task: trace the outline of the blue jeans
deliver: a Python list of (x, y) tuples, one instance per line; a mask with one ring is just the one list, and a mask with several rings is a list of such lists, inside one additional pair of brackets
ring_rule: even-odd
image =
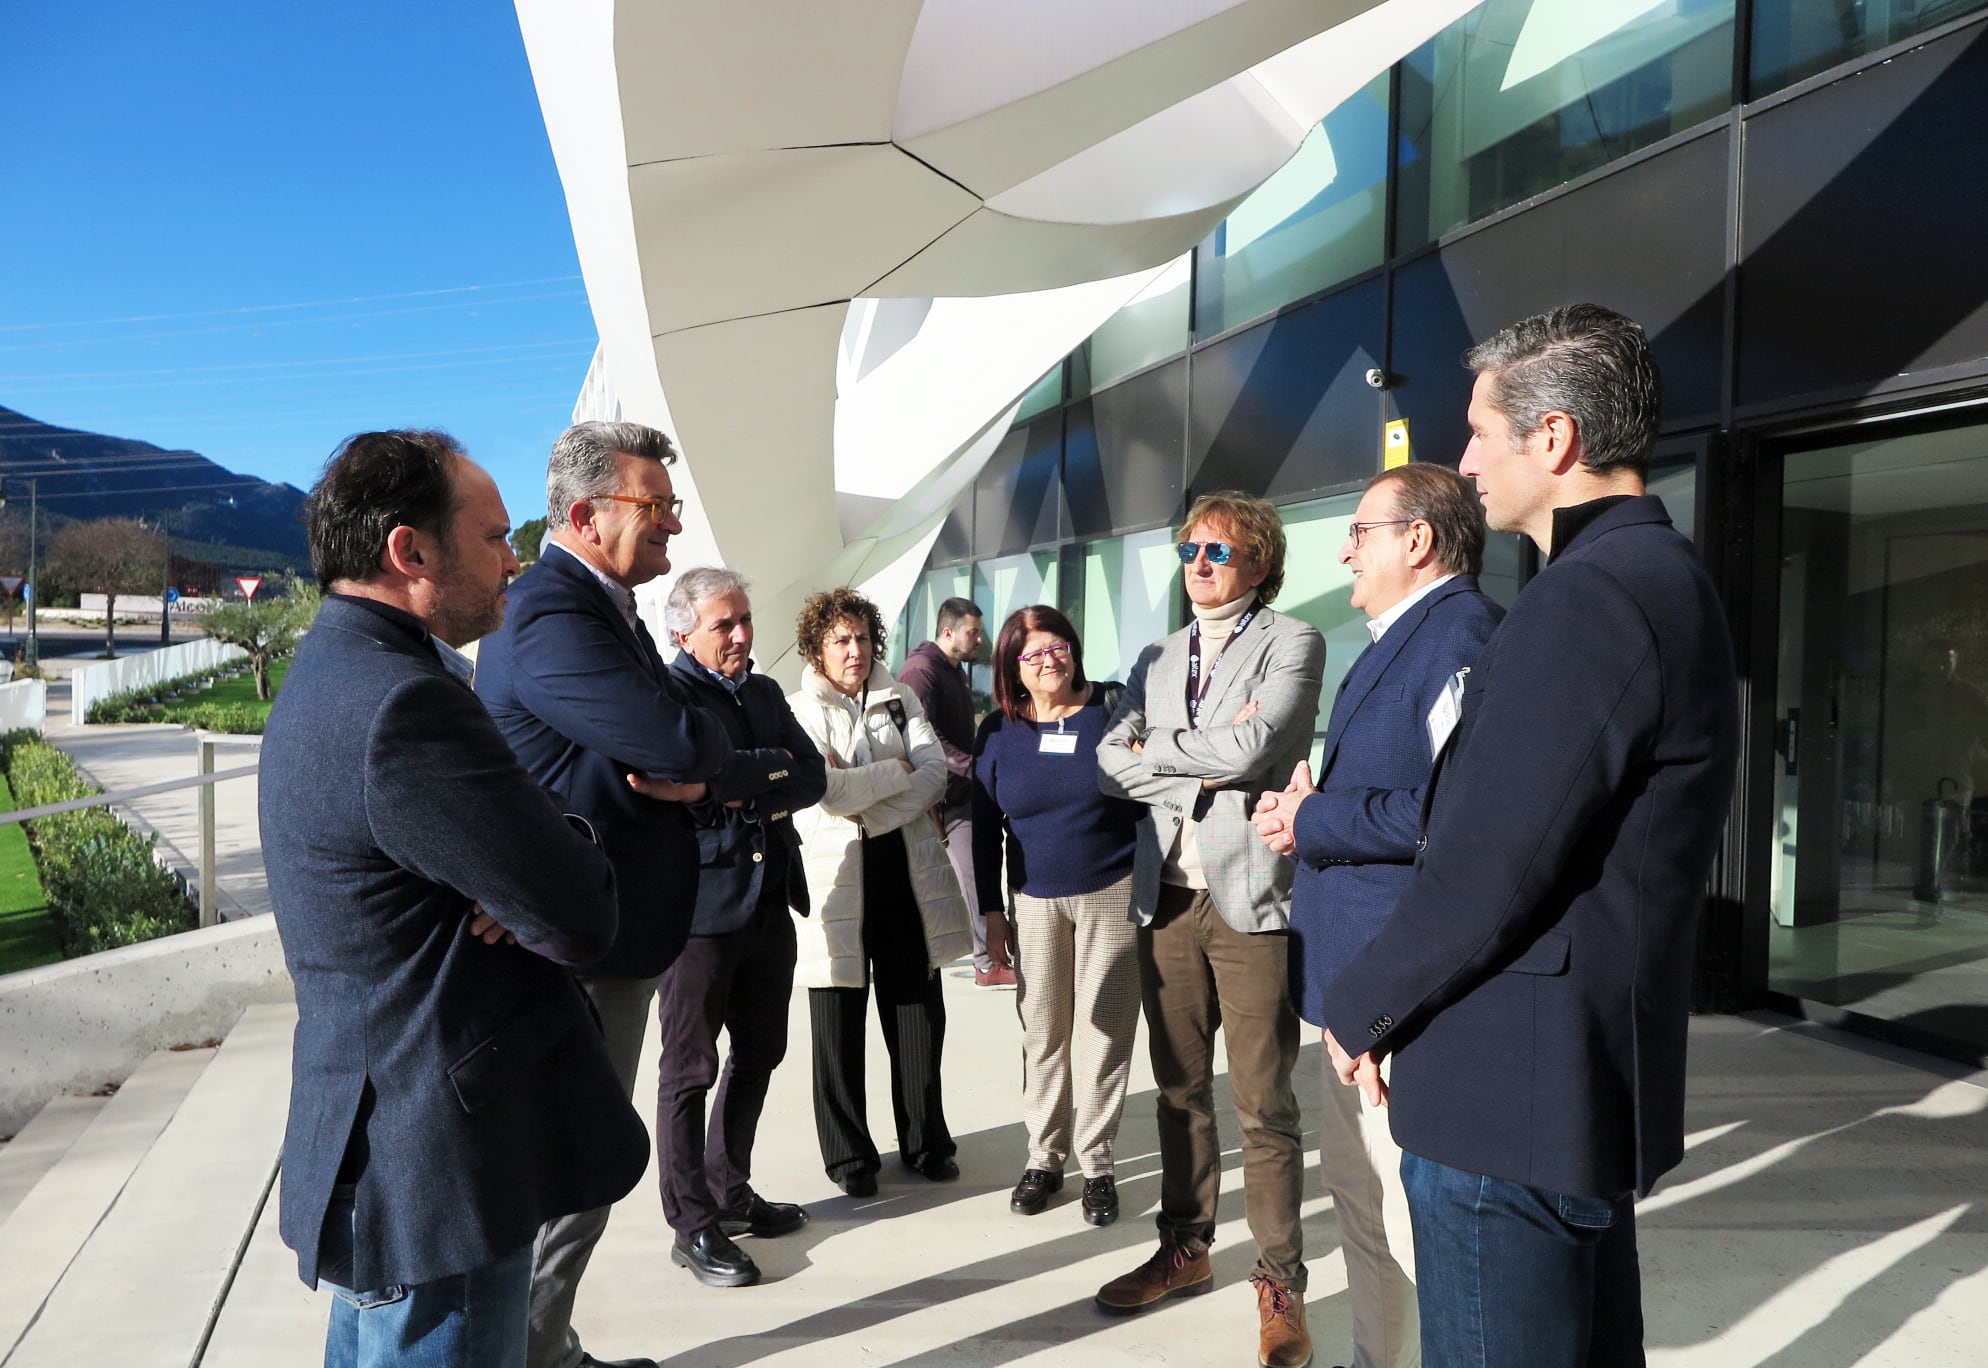
[(320, 1283), (334, 1293), (326, 1339), (324, 1368), (519, 1368), (525, 1361), (532, 1250), (530, 1244), (470, 1271), (422, 1283), (356, 1291), (339, 1281), (350, 1277), (355, 1194), (350, 1186), (335, 1187), (323, 1228)]
[(1641, 1368), (1645, 1361), (1632, 1193), (1605, 1199), (1562, 1194), (1467, 1172), (1404, 1152), (1401, 1167), (1413, 1229), (1424, 1368)]

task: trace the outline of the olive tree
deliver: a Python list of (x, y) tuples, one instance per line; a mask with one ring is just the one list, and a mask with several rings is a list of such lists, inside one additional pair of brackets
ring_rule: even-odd
[(271, 699), (270, 670), (273, 661), (292, 650), (316, 614), (320, 599), (317, 587), (293, 575), (285, 575), (270, 586), (278, 591), (266, 597), (220, 604), (206, 611), (200, 622), (208, 637), (240, 648), (246, 653), (260, 701)]

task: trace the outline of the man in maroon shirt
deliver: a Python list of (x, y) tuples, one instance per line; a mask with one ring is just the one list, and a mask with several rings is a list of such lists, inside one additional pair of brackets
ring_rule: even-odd
[[(934, 637), (911, 650), (897, 676), (918, 699), (946, 754), (949, 776), (941, 807), (941, 820), (950, 859), (967, 902), (974, 945), (975, 983), (982, 987), (1013, 989), (1016, 980), (1009, 959), (1003, 908), (979, 909), (975, 899), (969, 803), (976, 718), (968, 672), (978, 657), (985, 637), (982, 611), (971, 600), (954, 597), (939, 606)], [(988, 914), (994, 914), (993, 935), (989, 935)]]

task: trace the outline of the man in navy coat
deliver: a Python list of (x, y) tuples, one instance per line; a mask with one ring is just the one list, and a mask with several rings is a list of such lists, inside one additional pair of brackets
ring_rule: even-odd
[(275, 915), (299, 1003), (290, 1111), (282, 1162), (281, 1230), (307, 1283), (334, 1290), (325, 1362), (338, 1365), (429, 1363), (506, 1368), (523, 1360), (532, 1237), (545, 1220), (615, 1201), (641, 1178), (647, 1142), (568, 967), (597, 959), (613, 942), (618, 917), (609, 862), (524, 772), (466, 683), (469, 665), (456, 649), (497, 626), (512, 570), (507, 514), (492, 480), (440, 432), (374, 432), (350, 438), (333, 457), (307, 505), (313, 565), (327, 596), (272, 712), (261, 755), (260, 826)]
[[(693, 804), (699, 867), (696, 905), (687, 946), (663, 976), (658, 995), (662, 1042), (657, 1135), (664, 1212), (682, 1247), (672, 1256), (709, 1285), (734, 1286), (755, 1280), (759, 1271), (748, 1255), (738, 1272), (710, 1273), (695, 1258), (696, 1243), (707, 1231), (764, 1238), (792, 1233), (809, 1219), (803, 1206), (764, 1199), (751, 1186), (751, 1155), (772, 1072), (785, 1056), (797, 950), (793, 913), (808, 914), (809, 896), (792, 813), (820, 802), (826, 788), (826, 762), (791, 710), (778, 682), (752, 671), (753, 617), (744, 579), (730, 569), (702, 566), (677, 575), (665, 605), (666, 626), (679, 649), (669, 669), (691, 697), (723, 722), (742, 761), (765, 781), (736, 787), (730, 801)], [(720, 1075), (717, 1038), (727, 1034), (731, 1048)], [(707, 1128), (706, 1096), (716, 1084)]]
[[(1695, 925), (1727, 812), (1737, 757), (1736, 678), (1719, 597), (1696, 554), (1643, 483), (1660, 411), (1660, 377), (1640, 326), (1597, 305), (1575, 305), (1522, 321), (1472, 351), (1471, 439), (1459, 468), (1476, 479), (1490, 527), (1530, 536), (1545, 559), (1467, 677), (1450, 751), (1437, 767), (1421, 863), (1390, 918), (1326, 991), (1327, 1045), (1342, 1079), (1388, 1100), (1413, 1219), (1424, 1356), (1429, 1365), (1624, 1365), (1644, 1362), (1633, 1202), (1682, 1157), (1686, 1041)], [(1384, 1086), (1376, 1061), (1397, 1056)]]
[[(506, 622), (479, 649), (476, 689), (527, 771), (594, 824), (617, 875), (621, 929), (610, 950), (585, 968), (580, 981), (596, 1007), (626, 1097), (632, 1093), (658, 977), (680, 953), (689, 934), (698, 888), (697, 840), (689, 802), (733, 797), (742, 780), (724, 725), (695, 704), (668, 671), (635, 607), (634, 589), (669, 570), (669, 537), (682, 530), (669, 470), (676, 453), (666, 434), (636, 423), (581, 423), (562, 433), (553, 446), (547, 473), (548, 537), (539, 561), (512, 585)], [(574, 1368), (593, 1362), (570, 1325), (577, 1285), (609, 1218), (606, 1208), (550, 1222), (536, 1245), (528, 1368)], [(718, 1262), (745, 1258), (733, 1245), (710, 1251)]]
[[(1453, 720), (1460, 673), (1472, 665), (1503, 613), (1478, 587), (1485, 540), (1483, 515), (1471, 483), (1444, 466), (1417, 463), (1384, 471), (1368, 482), (1339, 556), (1354, 574), (1350, 603), (1367, 615), (1371, 643), (1351, 666), (1332, 707), (1317, 790), (1302, 765), (1288, 789), (1262, 795), (1253, 821), (1270, 848), (1296, 858), (1289, 964), (1292, 1002), (1307, 1023), (1324, 1025), (1327, 986), (1380, 928), (1412, 876), (1424, 798), (1441, 725)], [(1327, 1086), (1319, 1126), (1320, 1170), (1334, 1203), (1347, 1265), (1356, 1368), (1414, 1368), (1420, 1361), (1412, 1237), (1399, 1163), (1385, 1109), (1368, 1102), (1355, 1089)]]

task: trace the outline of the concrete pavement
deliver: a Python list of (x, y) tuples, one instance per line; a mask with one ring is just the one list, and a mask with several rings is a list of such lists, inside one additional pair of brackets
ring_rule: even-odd
[[(1006, 1198), (1025, 1158), (1019, 1114), (1019, 1036), (1011, 994), (976, 989), (960, 968), (947, 971), (946, 1108), (960, 1146), (961, 1180), (937, 1186), (899, 1167), (891, 1146), (886, 1058), (871, 1032), (870, 1115), (886, 1159), (877, 1197), (850, 1200), (822, 1176), (812, 1126), (804, 994), (790, 1003), (790, 1058), (776, 1073), (757, 1150), (755, 1185), (769, 1197), (806, 1202), (814, 1219), (796, 1236), (744, 1243), (766, 1275), (751, 1289), (708, 1289), (672, 1263), (652, 1171), (620, 1205), (581, 1288), (576, 1323), (590, 1352), (605, 1358), (648, 1354), (675, 1368), (806, 1365), (1238, 1365), (1254, 1362), (1253, 1250), (1242, 1216), (1240, 1160), (1224, 1080), (1217, 1084), (1226, 1148), (1214, 1292), (1125, 1319), (1098, 1314), (1090, 1299), (1099, 1284), (1139, 1263), (1152, 1248), (1159, 1181), (1152, 1079), (1141, 1042), (1117, 1157), (1124, 1218), (1103, 1230), (1081, 1222), (1072, 1185), (1033, 1219), (1010, 1214)], [(1687, 1160), (1639, 1211), (1652, 1368), (1958, 1368), (1988, 1361), (1988, 1090), (1982, 1077), (1920, 1067), (1815, 1028), (1763, 1017), (1695, 1020)], [(321, 1351), (323, 1297), (304, 1291), (274, 1230), (273, 1202), (251, 1242), (202, 1368), (312, 1362)], [(1306, 1242), (1311, 1278), (1308, 1306), (1319, 1368), (1349, 1360), (1351, 1329), (1335, 1217), (1319, 1186), (1313, 1122), (1322, 1085), (1316, 1033), (1310, 1030), (1296, 1078), (1307, 1121)], [(653, 1026), (635, 1096), (646, 1111), (655, 1094)]]
[[(74, 725), (70, 723), (69, 674), (94, 662), (84, 657), (45, 659), (50, 674), (45, 738), (68, 755), (104, 791), (114, 793), (168, 780), (190, 778), (198, 773), (198, 735), (183, 726), (162, 724)], [(257, 777), (252, 775), (216, 784), (216, 856), (218, 913), (223, 921), (270, 911), (257, 824)], [(191, 787), (114, 806), (119, 815), (138, 831), (156, 833), (165, 862), (196, 889), (200, 850), (197, 788)], [(257, 762), (260, 737), (219, 736), (215, 768), (221, 771)]]

